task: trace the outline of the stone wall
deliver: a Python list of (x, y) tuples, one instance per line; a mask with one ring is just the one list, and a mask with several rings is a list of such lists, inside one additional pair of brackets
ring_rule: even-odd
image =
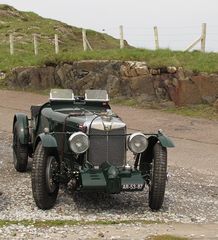
[(76, 94), (83, 94), (84, 90), (92, 88), (97, 89), (106, 89), (109, 93), (110, 97), (129, 98), (133, 98), (141, 103), (146, 102), (173, 102), (178, 106), (190, 104), (208, 103), (211, 104), (218, 99), (218, 74), (195, 73), (190, 71), (185, 71), (181, 68), (172, 67), (156, 68), (149, 68), (145, 62), (121, 61), (100, 61), (88, 60), (86, 61), (80, 61), (69, 63), (64, 63), (57, 65), (53, 65), (41, 67), (37, 67), (19, 68), (13, 69), (11, 74), (8, 78), (9, 86), (12, 87), (44, 89), (56, 87), (67, 88), (72, 88)]

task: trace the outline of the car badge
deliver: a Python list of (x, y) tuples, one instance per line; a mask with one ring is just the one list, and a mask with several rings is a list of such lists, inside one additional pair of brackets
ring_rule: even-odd
[(107, 122), (105, 121), (103, 122), (104, 126), (104, 130), (108, 132), (109, 131), (112, 129), (112, 122)]

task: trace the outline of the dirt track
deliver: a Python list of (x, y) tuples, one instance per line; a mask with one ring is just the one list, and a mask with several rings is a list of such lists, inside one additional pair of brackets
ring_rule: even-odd
[[(144, 215), (140, 215), (140, 210), (135, 211), (130, 208), (139, 207), (143, 200), (141, 195), (134, 199), (135, 204), (118, 198), (109, 200), (119, 205), (111, 207), (113, 212), (108, 214), (112, 217), (119, 218), (128, 217), (133, 214), (141, 218), (145, 215), (149, 219), (182, 222), (194, 222), (193, 231), (193, 236), (191, 224), (189, 228), (181, 224), (170, 227), (165, 232), (172, 233), (182, 236), (185, 235), (197, 239), (218, 239), (218, 163), (218, 121), (214, 121), (184, 117), (165, 113), (156, 110), (142, 109), (136, 109), (128, 107), (118, 106), (113, 106), (114, 112), (118, 113), (127, 124), (130, 130), (137, 129), (147, 132), (155, 132), (160, 128), (164, 130), (168, 135), (172, 137), (176, 145), (176, 149), (169, 149), (169, 167), (172, 171), (167, 194), (166, 204), (162, 212), (155, 214), (146, 209)], [(62, 192), (60, 198), (63, 203), (58, 203), (56, 209), (52, 210), (49, 214), (45, 214), (35, 208), (32, 199), (29, 181), (29, 173), (20, 175), (14, 171), (11, 158), (12, 157), (10, 145), (13, 116), (15, 112), (24, 112), (29, 114), (29, 109), (31, 104), (38, 104), (46, 101), (47, 97), (35, 94), (23, 92), (5, 91), (0, 90), (0, 132), (6, 136), (0, 136), (1, 146), (1, 154), (5, 152), (4, 156), (1, 155), (0, 163), (3, 161), (3, 169), (0, 164), (0, 180), (3, 187), (0, 184), (0, 191), (7, 182), (7, 178), (13, 179), (17, 189), (16, 193), (13, 193), (13, 189), (3, 192), (3, 202), (6, 198), (7, 204), (7, 208), (14, 204), (13, 197), (16, 198), (17, 205), (21, 204), (19, 201), (20, 194), (24, 196), (29, 205), (28, 211), (32, 209), (33, 213), (38, 218), (43, 216), (47, 219), (58, 217), (63, 208), (70, 209), (73, 204), (71, 197), (64, 198)], [(29, 216), (32, 218), (32, 213), (25, 212), (25, 206), (23, 206), (23, 216), (17, 217), (17, 212), (10, 211), (10, 215), (4, 208), (4, 204), (0, 199), (0, 219), (8, 217), (21, 219)], [(98, 208), (92, 201), (90, 209), (94, 211), (98, 211), (100, 207), (100, 213), (96, 212), (96, 216), (107, 215), (111, 206), (103, 205)], [(150, 230), (143, 234), (144, 237), (153, 233), (161, 233), (165, 231), (157, 231), (155, 226), (149, 226)], [(89, 217), (82, 212), (89, 206), (77, 207), (78, 212), (79, 211), (83, 218)], [(126, 210), (118, 211), (119, 207), (125, 203)], [(198, 227), (197, 226), (203, 229), (198, 235), (194, 229)], [(104, 227), (97, 227), (97, 233), (104, 231)], [(24, 184), (21, 192), (19, 189), (19, 181)], [(83, 199), (85, 205), (87, 205), (90, 199)], [(25, 237), (33, 237), (28, 232)], [(146, 226), (140, 226), (140, 229), (146, 229)], [(118, 234), (122, 235), (122, 231), (118, 229)], [(205, 224), (203, 225), (195, 225), (200, 222)], [(132, 239), (131, 235), (124, 239)], [(137, 225), (132, 231), (137, 231)], [(1, 238), (1, 228), (0, 230), (0, 240)], [(90, 227), (90, 231), (94, 230)], [(141, 207), (144, 207), (144, 202)], [(66, 235), (70, 238), (71, 235)]]
[[(166, 132), (168, 136), (171, 136), (177, 147), (169, 150), (169, 164), (171, 165), (188, 168), (202, 172), (218, 175), (218, 163), (217, 159), (218, 153), (218, 121), (190, 118), (148, 109), (137, 109), (121, 106), (113, 106), (113, 111), (120, 115), (127, 124), (128, 127), (132, 129), (137, 129), (148, 132), (155, 132), (160, 128)], [(4, 91), (0, 90), (0, 130), (11, 132), (13, 117), (14, 113), (19, 112), (23, 112), (29, 114), (30, 105), (42, 103), (47, 101), (48, 97), (30, 93), (10, 91)]]

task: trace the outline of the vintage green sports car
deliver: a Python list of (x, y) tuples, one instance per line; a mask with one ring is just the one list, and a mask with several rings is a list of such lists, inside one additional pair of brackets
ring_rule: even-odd
[[(67, 89), (53, 89), (50, 93), (50, 100), (41, 106), (31, 106), (31, 120), (24, 113), (18, 113), (14, 116), (13, 127), (13, 145), (14, 165), (16, 170), (20, 172), (26, 171), (28, 162), (28, 157), (33, 158), (31, 180), (32, 178), (32, 190), (34, 199), (37, 206), (42, 209), (49, 209), (54, 206), (58, 193), (60, 184), (66, 185), (69, 190), (76, 191), (103, 192), (111, 194), (117, 194), (123, 191), (142, 191), (147, 183), (149, 190), (149, 205), (152, 210), (159, 210), (163, 204), (167, 174), (167, 147), (174, 147), (173, 142), (160, 130), (156, 133), (144, 133), (140, 132), (128, 133), (126, 125), (117, 115), (112, 112), (109, 104), (108, 93), (104, 90), (87, 90), (84, 97), (74, 95), (73, 90)], [(133, 154), (132, 159), (134, 162), (133, 166), (127, 163), (127, 152), (128, 148)]]

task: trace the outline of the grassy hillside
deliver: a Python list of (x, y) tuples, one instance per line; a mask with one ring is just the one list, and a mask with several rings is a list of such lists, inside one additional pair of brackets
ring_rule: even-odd
[[(70, 61), (86, 59), (90, 59), (129, 60), (146, 61), (150, 67), (172, 66), (180, 66), (186, 69), (198, 72), (206, 72), (210, 73), (214, 72), (218, 72), (218, 53), (202, 53), (197, 51), (189, 53), (189, 52), (184, 53), (179, 51), (161, 50), (155, 51), (142, 49), (130, 48), (119, 50), (119, 41), (111, 36), (90, 30), (87, 33), (88, 38), (94, 50), (93, 52), (83, 52), (82, 47), (81, 29), (73, 27), (58, 21), (43, 18), (36, 14), (31, 12), (21, 12), (10, 6), (0, 4), (0, 70), (8, 72), (13, 67), (23, 66), (42, 65), (46, 63), (57, 63), (65, 61), (71, 62)], [(15, 55), (11, 56), (9, 54), (9, 46), (8, 39), (10, 33), (13, 33), (15, 37)], [(34, 57), (33, 48), (33, 33), (39, 34), (39, 55)], [(56, 55), (54, 53), (54, 45), (53, 41), (55, 32), (59, 35), (60, 45), (60, 54)]]
[[(8, 53), (8, 38), (10, 33), (13, 33), (15, 38), (15, 53), (28, 53), (33, 52), (33, 34), (37, 34), (39, 37), (39, 52), (42, 54), (53, 53), (54, 49), (54, 35), (55, 33), (59, 35), (60, 44), (60, 48), (62, 52), (70, 51), (71, 52), (77, 50), (77, 51), (82, 50), (82, 34), (80, 28), (73, 27), (59, 21), (48, 19), (43, 18), (36, 14), (32, 12), (25, 12), (19, 11), (12, 7), (4, 4), (0, 4), (0, 51), (4, 53)], [(119, 47), (119, 41), (116, 39), (106, 34), (99, 33), (91, 30), (87, 30), (87, 35), (91, 45), (95, 49), (111, 49)]]

